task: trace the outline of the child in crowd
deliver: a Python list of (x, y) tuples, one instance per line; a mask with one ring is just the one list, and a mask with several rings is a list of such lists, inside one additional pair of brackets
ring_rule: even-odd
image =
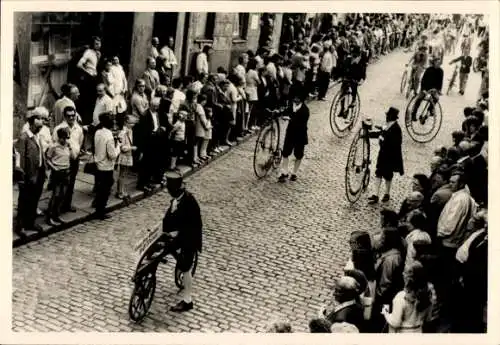
[(121, 151), (117, 161), (118, 167), (117, 192), (116, 197), (119, 199), (124, 199), (129, 197), (129, 196), (126, 190), (125, 179), (130, 169), (133, 165), (133, 152), (137, 150), (137, 147), (133, 145), (133, 129), (137, 122), (137, 118), (131, 115), (127, 115), (125, 118), (125, 123), (123, 129), (118, 133), (118, 138), (121, 143)]
[(206, 112), (209, 108), (205, 108), (207, 101), (207, 96), (202, 94), (197, 96), (195, 127), (196, 125), (196, 147), (197, 155), (200, 159), (204, 161), (208, 159), (207, 153), (208, 139), (206, 139), (207, 135), (207, 132), (211, 130), (211, 125), (210, 120), (207, 119)]
[(58, 141), (47, 150), (46, 155), (47, 163), (51, 171), (49, 187), (52, 191), (52, 195), (49, 204), (46, 220), (48, 225), (55, 226), (65, 222), (60, 218), (61, 208), (69, 182), (70, 159), (75, 159), (78, 153), (73, 151), (70, 144), (68, 142), (70, 135), (69, 129), (66, 127), (57, 129)]
[(176, 169), (177, 161), (178, 157), (183, 155), (184, 150), (185, 146), (185, 135), (186, 127), (185, 120), (188, 114), (186, 110), (182, 110), (173, 116), (173, 127), (171, 131), (169, 136), (170, 140), (171, 154), (171, 158), (169, 170), (173, 171)]

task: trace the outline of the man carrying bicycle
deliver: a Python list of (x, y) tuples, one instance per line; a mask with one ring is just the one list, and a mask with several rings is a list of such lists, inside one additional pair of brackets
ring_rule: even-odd
[(417, 121), (416, 113), (421, 103), (424, 99), (427, 93), (433, 90), (436, 90), (430, 93), (431, 95), (431, 100), (429, 104), (429, 111), (432, 117), (434, 115), (435, 109), (434, 105), (439, 101), (439, 93), (440, 95), (442, 90), (443, 84), (443, 79), (444, 73), (440, 65), (440, 58), (435, 56), (431, 58), (431, 65), (425, 71), (421, 81), (420, 92), (415, 100), (415, 102), (412, 109), (411, 116), (412, 121)]
[(357, 94), (358, 85), (361, 85), (366, 78), (367, 59), (365, 54), (363, 54), (359, 45), (353, 45), (351, 48), (351, 54), (347, 58), (341, 72), (342, 76), (341, 94), (343, 95), (347, 94), (349, 89), (351, 90), (351, 104), (349, 104), (346, 112), (345, 107), (345, 98), (341, 103), (341, 111), (339, 116), (345, 119), (348, 117), (348, 111), (355, 107)]
[(410, 60), (406, 65), (412, 64), (412, 67), (410, 75), (411, 90), (413, 90), (416, 94), (418, 91), (418, 85), (421, 77), (424, 72), (427, 65), (428, 58), (427, 49), (427, 45), (419, 45), (417, 50)]
[(460, 95), (464, 95), (465, 90), (470, 72), (473, 60), (471, 56), (470, 55), (470, 49), (468, 50), (463, 50), (462, 55), (457, 58), (450, 61), (450, 65), (455, 63), (460, 62), (459, 87), (459, 93)]
[(168, 232), (173, 241), (172, 246), (177, 254), (176, 256), (178, 267), (183, 273), (183, 299), (176, 305), (170, 308), (175, 312), (183, 312), (193, 309), (192, 295), (192, 279), (191, 270), (196, 252), (201, 252), (202, 246), (202, 222), (200, 210), (198, 203), (192, 194), (186, 191), (184, 185), (182, 175), (172, 172), (167, 175), (167, 190), (173, 199), (163, 219), (163, 232)]

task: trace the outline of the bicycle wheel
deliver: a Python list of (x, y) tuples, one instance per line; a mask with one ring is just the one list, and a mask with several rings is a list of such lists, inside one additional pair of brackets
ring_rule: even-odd
[(442, 122), (442, 109), (439, 102), (435, 103), (434, 108), (434, 114), (431, 113), (430, 109), (430, 100), (424, 99), (417, 110), (416, 121), (412, 121), (410, 117), (407, 120), (407, 129), (410, 136), (415, 142), (422, 143), (427, 143), (433, 140), (439, 132)]
[(407, 75), (408, 73), (406, 69), (403, 73), (400, 86), (400, 93), (403, 94), (404, 94), (406, 89), (407, 83)]
[(273, 164), (273, 156), (278, 147), (278, 143), (279, 139), (277, 136), (277, 128), (272, 124), (265, 125), (260, 131), (258, 135), (254, 151), (253, 167), (257, 178), (261, 178), (265, 177), (271, 168)]
[[(177, 264), (176, 263), (175, 271), (174, 276), (175, 274), (175, 283), (178, 288), (181, 289), (183, 288), (182, 280), (183, 278), (183, 272), (179, 269)], [(194, 278), (196, 271), (198, 260), (198, 254), (199, 253), (195, 252), (193, 263), (191, 270), (191, 274)]]
[(137, 323), (141, 322), (144, 318), (149, 310), (153, 300), (156, 287), (156, 267), (149, 270), (136, 279), (134, 287), (129, 303), (128, 313), (131, 320)]
[(335, 108), (337, 103), (337, 99), (340, 97), (341, 91), (338, 91), (332, 100), (330, 108), (330, 126), (332, 131), (334, 135), (338, 136), (336, 132), (336, 127), (334, 123), (335, 121)]
[[(361, 128), (355, 136), (351, 144), (346, 165), (345, 182), (345, 190), (347, 199), (350, 203), (354, 203), (358, 201), (362, 193), (366, 188), (366, 173), (369, 168), (369, 162), (370, 158), (369, 145), (365, 137), (367, 134), (364, 128)], [(361, 160), (357, 160), (359, 152), (361, 155)]]
[(477, 73), (478, 71), (479, 73), (479, 60), (477, 57), (473, 59), (473, 65), (472, 63), (473, 72)]
[(279, 118), (276, 118), (273, 122), (273, 126), (275, 127), (276, 139), (276, 149), (273, 153), (273, 157), (272, 168), (277, 169), (281, 166), (282, 155), (282, 151), (280, 146), (281, 140), (281, 136)]
[[(355, 123), (358, 117), (360, 110), (360, 101), (359, 94), (357, 94), (356, 100), (353, 106), (351, 108), (352, 99), (352, 95), (348, 93), (337, 98), (334, 109), (333, 113), (331, 113), (331, 121), (335, 130), (333, 131), (335, 135), (341, 138), (346, 136)], [(343, 113), (342, 111), (342, 102), (344, 106)]]

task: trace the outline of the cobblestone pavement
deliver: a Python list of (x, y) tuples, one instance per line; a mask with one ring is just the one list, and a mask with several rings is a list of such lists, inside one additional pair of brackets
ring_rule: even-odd
[[(367, 206), (366, 195), (354, 206), (349, 206), (344, 194), (344, 167), (352, 136), (337, 140), (332, 134), (328, 122), (329, 102), (314, 102), (309, 105), (311, 112), (309, 131), (310, 142), (298, 181), (279, 185), (274, 176), (258, 181), (251, 166), (255, 139), (248, 142), (188, 179), (187, 186), (200, 201), (204, 223), (204, 250), (200, 258), (194, 286), (195, 309), (179, 316), (167, 310), (178, 299), (173, 279), (173, 263), (159, 267), (155, 299), (148, 315), (140, 326), (129, 321), (127, 309), (132, 286), (130, 280), (137, 258), (133, 250), (141, 230), (160, 221), (170, 199), (165, 191), (114, 213), (110, 220), (89, 222), (15, 249), (13, 253), (13, 331), (129, 331), (150, 332), (171, 331), (246, 332), (263, 331), (270, 321), (277, 317), (288, 317), (296, 331), (307, 331), (308, 320), (316, 315), (319, 307), (331, 298), (331, 287), (348, 257), (348, 236), (352, 230), (377, 230), (379, 206)], [(406, 175), (395, 179), (391, 205), (397, 208), (410, 186), (410, 178), (416, 172), (427, 172), (432, 149), (451, 140), (451, 131), (459, 127), (463, 107), (475, 101), (479, 84), (479, 74), (471, 74), (467, 95), (442, 96), (443, 125), (437, 138), (430, 144), (418, 145), (404, 133), (404, 154)], [(387, 108), (392, 104), (404, 111), (406, 102), (399, 93), (400, 78), (409, 54), (395, 52), (369, 67), (367, 81), (360, 89), (362, 113), (380, 123)], [(446, 64), (445, 71), (445, 86), (452, 71)], [(333, 98), (336, 88), (330, 91), (329, 100)]]

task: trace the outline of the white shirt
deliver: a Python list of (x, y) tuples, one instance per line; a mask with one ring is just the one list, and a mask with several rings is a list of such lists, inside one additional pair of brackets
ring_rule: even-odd
[(153, 122), (153, 132), (155, 132), (157, 131), (159, 127), (158, 114), (157, 112), (151, 112), (151, 114)]
[(99, 55), (101, 54), (97, 52), (93, 49), (87, 49), (85, 51), (77, 65), (84, 70), (90, 75), (93, 76), (97, 76), (97, 66), (99, 59)]
[(96, 165), (98, 170), (103, 171), (113, 171), (114, 169), (115, 161), (118, 156), (120, 152), (120, 145), (115, 146), (113, 135), (109, 129), (105, 128), (102, 128), (96, 131), (94, 140), (95, 146), (95, 150), (94, 157)]
[(177, 65), (177, 61), (175, 55), (175, 54), (171, 48), (167, 46), (165, 46), (161, 49), (160, 53), (165, 59), (164, 65), (166, 69), (172, 69)]
[(54, 142), (58, 142), (59, 138), (58, 139), (57, 131), (61, 128), (69, 128), (70, 132), (70, 137), (68, 141), (72, 149), (75, 154), (79, 154), (82, 145), (84, 140), (84, 135), (83, 130), (79, 124), (75, 123), (73, 127), (69, 127), (68, 122), (64, 121), (54, 128), (53, 134), (53, 138), (52, 138)]
[(110, 112), (114, 113), (113, 112), (113, 103), (111, 98), (106, 94), (102, 97), (97, 99), (96, 102), (93, 114), (93, 125), (96, 126), (99, 124), (99, 115), (103, 113)]
[(175, 113), (179, 110), (180, 105), (185, 101), (186, 97), (184, 93), (176, 89), (175, 89), (173, 94), (171, 103), (170, 112)]
[(128, 89), (128, 84), (126, 76), (122, 66), (120, 65), (112, 65), (110, 72), (113, 76), (113, 80), (114, 84), (113, 86), (115, 90), (115, 94), (125, 93)]
[(208, 74), (208, 67), (209, 69), (207, 56), (205, 53), (201, 52), (200, 52), (197, 57), (196, 62), (196, 68), (197, 72), (201, 74), (202, 73)]

